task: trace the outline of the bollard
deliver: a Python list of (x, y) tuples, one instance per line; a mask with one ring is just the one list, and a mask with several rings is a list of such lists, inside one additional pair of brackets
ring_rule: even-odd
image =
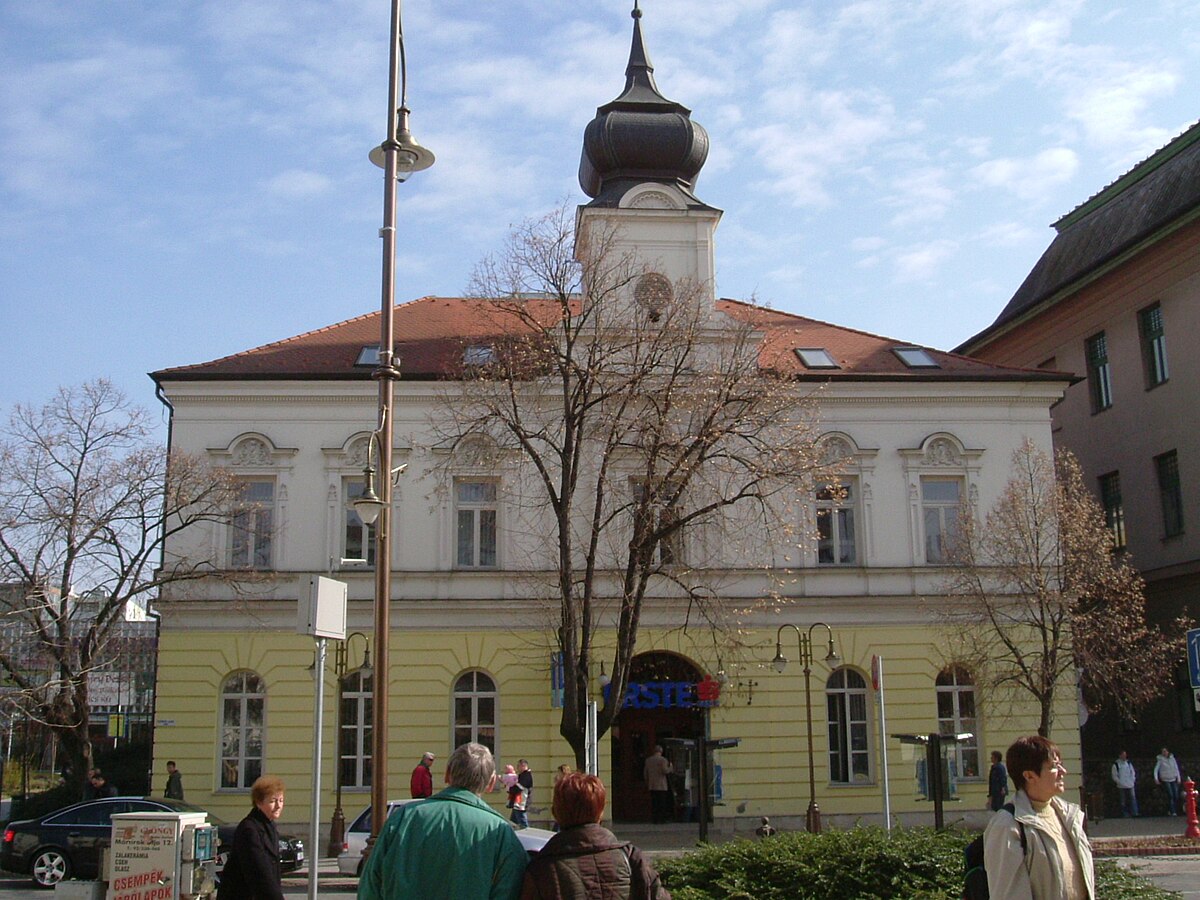
[(1183, 784), (1185, 800), (1185, 808), (1187, 819), (1187, 825), (1184, 836), (1191, 838), (1200, 838), (1200, 820), (1197, 815), (1197, 793), (1194, 780), (1187, 778)]

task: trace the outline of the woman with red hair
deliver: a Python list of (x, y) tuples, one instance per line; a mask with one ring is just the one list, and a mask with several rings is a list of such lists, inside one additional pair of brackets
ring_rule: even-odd
[(588, 900), (593, 897), (608, 900), (670, 900), (670, 894), (661, 886), (658, 874), (641, 853), (629, 843), (620, 841), (608, 830), (600, 825), (606, 802), (606, 789), (598, 776), (570, 772), (555, 784), (552, 808), (554, 819), (562, 830), (550, 840), (530, 863), (526, 872), (520, 900)]

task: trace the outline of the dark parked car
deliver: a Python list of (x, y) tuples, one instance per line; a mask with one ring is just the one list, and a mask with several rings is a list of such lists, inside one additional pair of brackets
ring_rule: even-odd
[[(0, 868), (20, 874), (30, 874), (37, 885), (51, 888), (60, 881), (71, 878), (95, 879), (99, 877), (100, 851), (110, 843), (112, 814), (132, 812), (205, 812), (202, 808), (184, 802), (159, 798), (116, 797), (81, 802), (47, 814), (39, 818), (12, 822), (5, 829), (0, 851)], [(304, 862), (303, 842), (299, 839), (280, 836), (281, 861), (284, 872), (298, 869)], [(218, 870), (222, 864), (231, 844), (236, 826), (224, 822), (211, 814), (207, 821), (218, 826)]]

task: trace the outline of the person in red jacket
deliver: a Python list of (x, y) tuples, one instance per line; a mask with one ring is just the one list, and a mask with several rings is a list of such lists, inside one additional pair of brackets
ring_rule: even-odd
[(431, 752), (425, 752), (417, 766), (413, 770), (410, 783), (411, 796), (416, 799), (430, 798), (433, 792), (432, 778), (430, 769), (436, 756)]

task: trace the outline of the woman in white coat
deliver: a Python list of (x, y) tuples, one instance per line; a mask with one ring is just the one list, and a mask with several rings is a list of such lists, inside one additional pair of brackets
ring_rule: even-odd
[(1084, 832), (1084, 816), (1080, 807), (1063, 799), (1066, 772), (1057, 746), (1044, 737), (1036, 735), (1019, 739), (1008, 749), (1005, 761), (1016, 788), (1012, 814), (1002, 808), (991, 817), (984, 836), (984, 858), (990, 895), (995, 900), (1096, 900), (1091, 846)]

